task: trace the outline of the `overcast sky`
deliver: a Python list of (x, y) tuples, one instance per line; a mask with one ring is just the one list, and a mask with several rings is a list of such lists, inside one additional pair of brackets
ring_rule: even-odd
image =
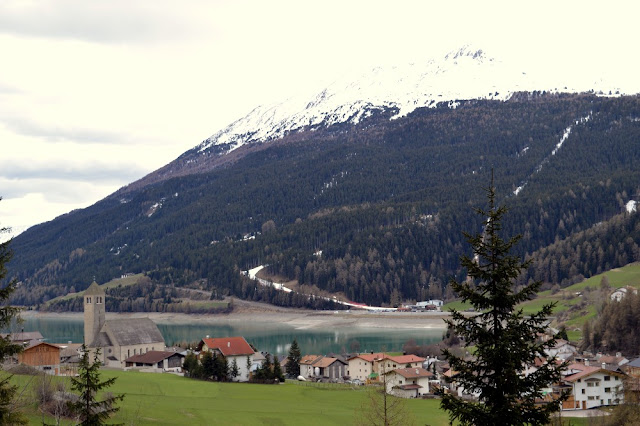
[(616, 79), (636, 79), (639, 71), (637, 21), (640, 9), (636, 2), (542, 1), (529, 2), (425, 1), (256, 1), (79, 0), (1, 0), (0, 5), (0, 138), (2, 150), (0, 160), (0, 226), (11, 226), (17, 231), (78, 208), (86, 207), (170, 161), (257, 106), (324, 87), (348, 70), (427, 60), (468, 43), (484, 50), (489, 56), (553, 73), (607, 73)]

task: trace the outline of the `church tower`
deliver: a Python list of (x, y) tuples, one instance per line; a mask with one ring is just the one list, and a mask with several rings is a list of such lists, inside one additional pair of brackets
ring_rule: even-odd
[(87, 290), (84, 293), (84, 342), (87, 347), (91, 346), (105, 322), (105, 293), (94, 280)]

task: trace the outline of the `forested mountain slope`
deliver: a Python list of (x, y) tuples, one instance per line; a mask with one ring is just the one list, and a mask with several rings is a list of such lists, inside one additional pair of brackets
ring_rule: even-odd
[[(267, 263), (271, 272), (359, 302), (380, 304), (403, 298), (419, 299), (445, 294), (448, 278), (464, 276), (457, 259), (467, 248), (461, 231), (474, 232), (482, 227), (471, 208), (481, 206), (492, 167), (500, 199), (511, 208), (504, 221), (506, 234), (522, 233), (521, 254), (539, 255), (550, 262), (567, 262), (568, 254), (552, 260), (544, 249), (622, 213), (640, 187), (640, 98), (633, 96), (610, 98), (595, 96), (521, 93), (506, 101), (480, 100), (461, 102), (455, 109), (443, 104), (436, 108), (420, 108), (405, 117), (388, 120), (393, 111), (381, 111), (355, 124), (339, 124), (323, 129), (293, 133), (267, 144), (235, 150), (232, 158), (209, 171), (162, 180), (116, 193), (84, 210), (75, 211), (26, 231), (14, 239), (11, 271), (22, 283), (16, 294), (16, 303), (33, 304), (88, 286), (94, 275), (100, 283), (126, 272), (146, 272), (158, 285), (195, 286), (222, 294), (289, 304), (288, 296), (260, 289), (241, 276), (240, 270)], [(638, 260), (636, 250), (617, 232), (602, 250), (609, 254), (609, 245), (629, 244), (629, 253), (608, 262), (586, 262), (572, 270), (539, 266), (530, 273), (551, 283), (568, 283), (577, 275), (587, 276), (624, 261)], [(604, 243), (603, 239), (588, 242), (596, 252)]]

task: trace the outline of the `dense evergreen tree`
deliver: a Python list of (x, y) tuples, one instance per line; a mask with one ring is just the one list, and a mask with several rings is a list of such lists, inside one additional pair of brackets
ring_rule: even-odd
[(102, 400), (98, 400), (98, 393), (103, 390), (111, 386), (115, 382), (116, 378), (112, 378), (101, 382), (99, 370), (101, 363), (98, 358), (99, 354), (99, 348), (95, 353), (92, 361), (90, 361), (90, 355), (87, 346), (82, 345), (82, 355), (78, 367), (78, 377), (71, 377), (71, 389), (80, 393), (80, 398), (75, 402), (69, 404), (72, 411), (78, 418), (81, 425), (98, 425), (105, 424), (105, 421), (120, 409), (114, 405), (124, 399), (124, 395), (108, 396)]
[[(12, 321), (18, 317), (19, 309), (11, 306), (8, 303), (9, 297), (15, 289), (16, 284), (15, 280), (4, 283), (7, 273), (6, 265), (11, 259), (13, 254), (9, 246), (11, 241), (10, 240), (0, 243), (0, 284), (2, 285), (0, 289), (0, 329), (5, 329), (11, 325)], [(27, 420), (22, 414), (14, 405), (14, 401), (17, 390), (17, 386), (10, 384), (11, 375), (0, 378), (0, 424), (26, 424)], [(0, 365), (9, 357), (17, 354), (22, 350), (22, 346), (11, 342), (10, 335), (4, 338), (0, 337)], [(0, 237), (9, 231), (6, 227), (0, 230)]]
[(229, 372), (228, 374), (229, 376), (232, 380), (239, 376), (239, 367), (237, 363), (235, 356), (229, 368)]
[(297, 341), (298, 340), (294, 338), (289, 349), (287, 358), (288, 360), (286, 366), (287, 372), (287, 376), (291, 378), (297, 378), (300, 374), (300, 369), (301, 351)]
[(521, 237), (515, 237), (505, 240), (501, 236), (502, 218), (506, 211), (505, 206), (495, 207), (496, 194), (492, 178), (491, 185), (487, 190), (488, 210), (476, 210), (482, 217), (486, 217), (484, 232), (477, 234), (465, 234), (473, 252), (473, 257), (465, 256), (460, 260), (468, 272), (469, 279), (463, 282), (452, 281), (451, 285), (463, 301), (470, 303), (479, 314), (468, 316), (454, 310), (448, 324), (464, 341), (466, 346), (475, 346), (474, 358), (469, 360), (456, 356), (448, 349), (443, 351), (453, 370), (457, 372), (455, 380), (466, 392), (479, 394), (479, 401), (469, 401), (452, 394), (444, 395), (440, 406), (449, 412), (450, 420), (465, 425), (547, 425), (551, 414), (561, 409), (558, 403), (553, 403), (541, 406), (536, 404), (536, 399), (541, 398), (543, 389), (560, 379), (561, 366), (551, 359), (534, 372), (524, 376), (525, 365), (533, 365), (537, 357), (545, 357), (545, 349), (555, 345), (555, 339), (539, 343), (537, 336), (545, 331), (545, 324), (553, 308), (553, 304), (544, 305), (539, 312), (525, 318), (521, 309), (516, 309), (516, 305), (533, 297), (540, 286), (540, 281), (516, 288), (514, 282), (528, 265), (510, 252)]
[(277, 381), (284, 382), (285, 378), (277, 355), (274, 355), (273, 364), (273, 378), (279, 380)]

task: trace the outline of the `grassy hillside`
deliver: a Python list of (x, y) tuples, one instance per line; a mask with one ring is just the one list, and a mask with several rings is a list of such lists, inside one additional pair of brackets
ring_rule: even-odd
[[(555, 302), (556, 306), (554, 313), (555, 318), (551, 325), (556, 327), (565, 326), (570, 340), (577, 341), (582, 338), (582, 326), (586, 320), (595, 317), (598, 305), (617, 288), (628, 286), (640, 288), (640, 263), (633, 263), (621, 268), (617, 268), (594, 276), (581, 282), (559, 290), (548, 290), (539, 293), (537, 298), (520, 305), (526, 315), (539, 311), (543, 304)], [(455, 301), (444, 305), (443, 310), (457, 309), (463, 311), (471, 307), (459, 301)], [(609, 283), (609, 288), (601, 289), (601, 283), (605, 276)]]

